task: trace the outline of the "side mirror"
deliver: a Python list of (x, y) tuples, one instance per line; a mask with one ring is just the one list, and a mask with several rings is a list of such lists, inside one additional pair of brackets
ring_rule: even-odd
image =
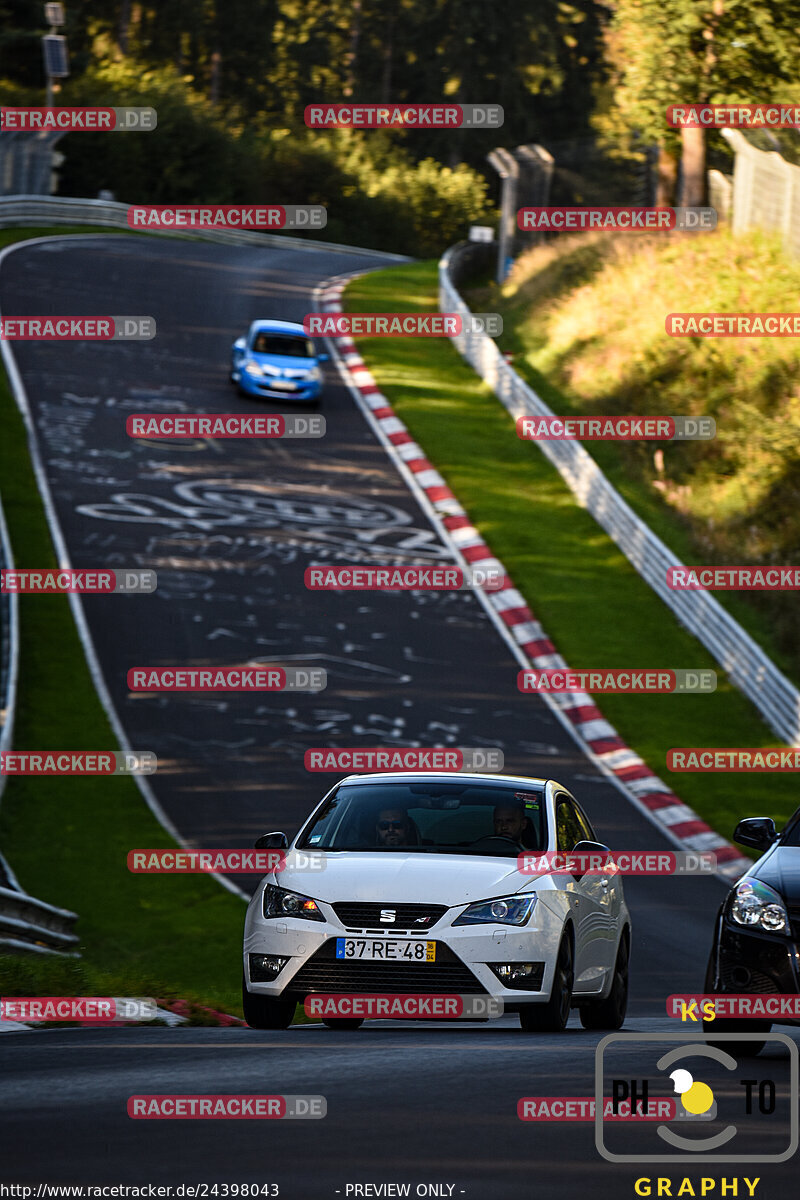
[[(577, 855), (600, 854), (606, 857), (610, 852), (610, 848), (602, 843), (589, 840), (582, 840), (575, 844), (571, 853)], [(578, 871), (572, 874), (576, 880), (581, 879), (586, 872), (582, 871)]]
[(741, 820), (734, 829), (733, 837), (736, 842), (760, 850), (767, 850), (778, 837), (775, 824), (772, 818), (756, 817)]
[(330, 360), (330, 356), (326, 353), (322, 353), (317, 356), (317, 361), (321, 363), (322, 362), (326, 362)]
[(246, 338), (242, 337), (235, 341), (233, 345), (233, 349), (237, 351), (244, 351), (246, 347)]
[(260, 836), (253, 845), (257, 849), (288, 849), (289, 843), (286, 833), (275, 831)]

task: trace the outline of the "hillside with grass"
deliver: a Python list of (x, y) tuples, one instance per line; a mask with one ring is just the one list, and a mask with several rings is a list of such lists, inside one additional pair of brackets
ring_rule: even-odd
[[(563, 414), (666, 414), (714, 417), (718, 433), (713, 441), (677, 443), (586, 443), (586, 447), (630, 503), (684, 561), (700, 563), (792, 565), (800, 562), (800, 339), (789, 337), (672, 337), (665, 332), (665, 317), (672, 312), (786, 312), (800, 289), (800, 263), (787, 257), (778, 240), (756, 233), (736, 238), (726, 229), (711, 234), (650, 237), (599, 234), (553, 239), (520, 257), (504, 286), (473, 289), (466, 296), (476, 311), (501, 311), (506, 326), (500, 347), (514, 353), (514, 367), (556, 412)], [(717, 593), (718, 597), (795, 679), (800, 682), (800, 629), (795, 592)]]

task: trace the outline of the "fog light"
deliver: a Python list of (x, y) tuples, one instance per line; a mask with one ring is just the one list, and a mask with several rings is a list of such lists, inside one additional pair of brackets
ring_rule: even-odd
[(288, 956), (256, 954), (250, 954), (249, 958), (251, 982), (269, 982), (275, 979), (289, 960)]
[(522, 990), (539, 991), (542, 985), (544, 970), (544, 962), (513, 962), (511, 963), (492, 963), (488, 964), (500, 981), (508, 988), (517, 988)]

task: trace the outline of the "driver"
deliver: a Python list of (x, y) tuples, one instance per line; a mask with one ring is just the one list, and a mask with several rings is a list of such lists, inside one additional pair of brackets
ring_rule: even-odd
[(407, 813), (400, 809), (383, 809), (378, 815), (376, 826), (377, 845), (381, 846), (394, 847), (405, 846), (411, 843), (409, 818)]
[(494, 833), (498, 836), (504, 836), (523, 844), (523, 837), (527, 828), (527, 817), (523, 809), (510, 805), (497, 805), (494, 810)]

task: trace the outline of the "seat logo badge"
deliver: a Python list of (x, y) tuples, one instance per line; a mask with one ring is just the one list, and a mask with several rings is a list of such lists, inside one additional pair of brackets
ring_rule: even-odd
[(394, 923), (396, 919), (396, 910), (384, 909), (380, 913), (380, 919), (382, 923)]

